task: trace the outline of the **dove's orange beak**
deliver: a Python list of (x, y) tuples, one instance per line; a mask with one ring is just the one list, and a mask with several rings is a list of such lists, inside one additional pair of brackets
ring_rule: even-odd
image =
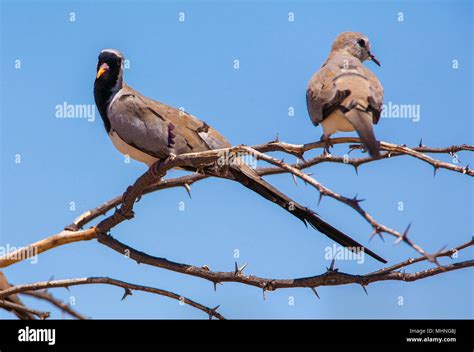
[(100, 78), (103, 74), (109, 70), (109, 66), (105, 63), (103, 63), (99, 68), (99, 70), (97, 72), (96, 79)]

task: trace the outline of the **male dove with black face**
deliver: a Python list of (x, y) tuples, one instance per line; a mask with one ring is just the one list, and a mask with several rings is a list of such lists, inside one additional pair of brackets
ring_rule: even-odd
[(329, 56), (318, 72), (314, 74), (309, 83), (306, 94), (308, 111), (312, 122), (316, 126), (321, 123), (323, 128), (322, 140), (327, 142), (332, 134), (339, 131), (344, 132), (356, 131), (371, 156), (376, 158), (380, 156), (380, 146), (374, 135), (372, 124), (377, 124), (379, 120), (383, 102), (383, 87), (375, 75), (361, 63), (369, 59), (379, 66), (380, 64), (371, 51), (369, 39), (361, 33), (353, 32), (343, 32), (334, 41)]
[[(123, 82), (123, 56), (119, 51), (112, 49), (105, 49), (100, 53), (98, 62), (96, 79), (94, 85), (94, 93), (95, 101), (104, 123), (105, 128), (114, 145), (120, 152), (146, 164), (150, 166), (173, 155), (231, 147), (230, 143), (214, 129), (202, 121), (189, 114), (143, 96)], [(323, 233), (338, 243), (352, 250), (363, 250), (372, 257), (382, 262), (386, 261), (351, 238), (324, 221), (309, 209), (295, 202), (262, 179), (253, 169), (244, 163), (233, 163), (223, 170), (218, 168), (215, 164), (206, 166), (205, 171), (215, 176), (236, 181), (267, 199), (277, 204), (304, 222)], [(190, 171), (199, 171), (189, 166), (183, 168)]]

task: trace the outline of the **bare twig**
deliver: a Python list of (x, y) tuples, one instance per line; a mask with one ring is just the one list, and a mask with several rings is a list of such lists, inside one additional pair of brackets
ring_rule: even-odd
[[(281, 151), (298, 156), (303, 160), (303, 154), (311, 149), (324, 147), (324, 143), (318, 142), (301, 145), (295, 145), (282, 142), (270, 142), (253, 148), (241, 146), (198, 153), (185, 154), (162, 163), (159, 170), (163, 175), (172, 167), (190, 163), (196, 166), (214, 161), (225, 151), (258, 153), (260, 158), (277, 166), (273, 168), (265, 168), (257, 169), (260, 175), (265, 175), (284, 172), (289, 172), (301, 178), (319, 190), (320, 197), (329, 196), (351, 207), (359, 213), (373, 227), (373, 235), (384, 232), (392, 235), (411, 246), (420, 254), (430, 256), (422, 248), (411, 241), (407, 235), (407, 229), (404, 234), (379, 223), (359, 205), (360, 200), (343, 196), (332, 191), (308, 175), (303, 174), (300, 170), (320, 162), (326, 161), (331, 162), (338, 160), (356, 167), (364, 162), (375, 161), (371, 158), (349, 159), (345, 161), (342, 157), (320, 156), (308, 161), (295, 165), (289, 165), (257, 151)], [(82, 231), (77, 230), (97, 217), (122, 204), (120, 211), (116, 211), (113, 215), (100, 223), (100, 231), (108, 231), (122, 221), (133, 217), (133, 201), (129, 201), (125, 207), (123, 203), (123, 197), (117, 197), (83, 214), (67, 227), (70, 231), (65, 231), (0, 257), (0, 267), (4, 267), (25, 259), (29, 253), (39, 253), (66, 243), (91, 239), (96, 237), (98, 229), (92, 228)], [(148, 169), (130, 189), (134, 191), (128, 194), (129, 198), (137, 199), (143, 194), (166, 188), (181, 186), (187, 189), (195, 182), (208, 177), (207, 175), (197, 174), (166, 180), (161, 180), (152, 175)], [(382, 158), (387, 157), (390, 153), (394, 156), (399, 155), (410, 155), (432, 164), (436, 169), (445, 167), (454, 171), (461, 171), (457, 165), (448, 166), (429, 157), (425, 158), (421, 153), (454, 153), (460, 151), (473, 151), (474, 147), (469, 145), (453, 146), (445, 148), (431, 148), (424, 146), (409, 148), (381, 141), (381, 148), (390, 152), (384, 154)], [(360, 143), (359, 138), (336, 138), (331, 140), (331, 144), (352, 143)], [(470, 176), (473, 171), (468, 168), (462, 169)]]
[[(35, 319), (35, 315), (31, 313), (27, 310), (21, 310), (10, 308), (3, 306), (3, 308), (11, 312), (16, 315), (19, 319), (26, 320), (31, 320)], [(0, 291), (4, 290), (12, 286), (8, 281), (2, 271), (0, 271)], [(9, 301), (12, 303), (17, 304), (13, 307), (21, 306), (25, 307), (25, 305), (20, 299), (17, 295), (12, 295), (5, 299)]]
[(9, 310), (19, 311), (37, 316), (38, 317), (43, 320), (49, 317), (50, 313), (48, 312), (44, 312), (27, 307), (26, 306), (11, 302), (6, 300), (0, 299), (0, 307)]
[[(423, 261), (430, 259), (425, 256), (421, 256), (423, 257), (413, 258), (408, 259), (402, 262), (383, 269), (381, 269), (370, 274), (382, 274), (395, 271), (395, 270)], [(448, 257), (452, 258), (454, 254), (459, 252), (464, 249), (474, 245), (474, 240), (470, 239), (472, 240), (463, 244), (448, 250), (442, 251), (435, 254), (436, 258), (443, 257)]]
[(57, 234), (48, 237), (24, 247), (8, 253), (1, 257), (0, 258), (0, 268), (8, 266), (17, 262), (25, 260), (48, 250), (68, 243), (90, 240), (95, 238), (95, 230), (91, 228), (89, 229), (75, 232), (69, 231), (63, 231)]
[[(331, 190), (301, 170), (310, 166), (323, 162), (341, 162), (355, 167), (375, 160), (369, 157), (353, 159), (328, 155), (323, 155), (304, 161), (304, 153), (314, 148), (325, 147), (323, 143), (319, 142), (302, 145), (293, 145), (281, 142), (271, 142), (264, 145), (252, 147), (239, 146), (217, 150), (173, 156), (160, 163), (156, 164), (141, 176), (127, 190), (122, 197), (117, 197), (78, 217), (66, 230), (0, 257), (0, 267), (4, 267), (64, 244), (97, 238), (99, 242), (138, 262), (205, 279), (216, 285), (225, 282), (236, 282), (261, 288), (265, 296), (266, 292), (282, 288), (299, 287), (310, 287), (319, 297), (315, 287), (342, 285), (354, 283), (362, 286), (367, 293), (365, 286), (373, 282), (390, 280), (413, 281), (451, 271), (474, 266), (474, 259), (448, 265), (440, 265), (437, 258), (451, 256), (455, 253), (473, 245), (472, 241), (446, 251), (442, 250), (430, 255), (407, 237), (409, 227), (401, 233), (377, 222), (373, 217), (360, 207), (360, 200), (356, 198), (348, 198)], [(206, 173), (204, 165), (213, 165), (223, 153), (249, 154), (276, 167), (256, 169), (260, 176), (288, 172), (316, 188), (320, 193), (320, 197), (329, 196), (356, 210), (373, 228), (373, 235), (387, 233), (396, 237), (398, 242), (403, 241), (416, 250), (421, 256), (409, 259), (395, 265), (364, 275), (355, 275), (342, 272), (334, 268), (334, 261), (328, 270), (319, 275), (293, 279), (276, 279), (245, 275), (242, 268), (236, 265), (235, 270), (227, 272), (212, 271), (207, 267), (201, 267), (173, 262), (141, 252), (118, 241), (109, 235), (111, 229), (126, 220), (133, 218), (134, 214), (133, 209), (135, 201), (144, 194), (166, 188), (181, 186), (190, 194), (190, 185), (209, 176), (205, 174), (195, 174), (167, 180), (161, 180), (167, 171), (178, 166), (191, 166)], [(47, 293), (37, 291), (52, 287), (64, 287), (87, 284), (107, 284), (122, 287), (125, 291), (123, 299), (130, 295), (132, 290), (141, 290), (177, 299), (207, 313), (210, 317), (223, 318), (217, 311), (217, 307), (212, 309), (171, 292), (151, 287), (132, 284), (104, 277), (74, 279), (50, 281), (4, 288), (0, 288), (0, 299), (22, 293), (46, 300), (79, 319), (84, 317)], [(425, 153), (448, 153), (457, 159), (456, 152), (463, 151), (473, 151), (474, 147), (465, 145), (442, 148), (431, 148), (421, 145), (413, 148), (382, 142), (381, 147), (385, 152), (380, 159), (403, 155), (408, 155), (423, 161), (433, 166), (435, 171), (441, 168), (473, 176), (473, 170), (431, 158)], [(0, 306), (20, 314), (35, 315), (44, 320), (50, 313), (37, 311), (9, 299), (0, 301)], [(279, 151), (294, 155), (304, 162), (292, 165), (265, 154), (271, 151)], [(426, 270), (412, 273), (401, 272), (397, 270), (422, 261), (437, 263), (437, 266)], [(87, 230), (78, 231), (85, 225), (115, 207), (115, 212)], [(333, 140), (332, 144), (349, 143), (361, 143), (358, 138), (338, 138)], [(350, 146), (353, 150), (361, 146)]]
[[(381, 158), (377, 159), (369, 157), (351, 159), (344, 156), (323, 155), (315, 157), (301, 163), (292, 165), (295, 168), (300, 170), (325, 162), (332, 162), (341, 163), (357, 167), (363, 164), (391, 157), (406, 155), (403, 151), (397, 153), (396, 145), (384, 142), (381, 143), (383, 149), (393, 153), (384, 153)], [(318, 142), (299, 145), (273, 141), (265, 144), (254, 146), (252, 148), (261, 152), (282, 151), (294, 155), (303, 160), (304, 153), (316, 148), (324, 148), (325, 144), (322, 142)], [(190, 186), (196, 182), (209, 177), (209, 176), (201, 174), (195, 174), (166, 180), (160, 180), (142, 190), (144, 195), (158, 190), (175, 187), (181, 187)], [(78, 217), (69, 227), (74, 230), (77, 230), (100, 215), (104, 215), (108, 211), (121, 204), (122, 197), (118, 196), (87, 212)], [(413, 151), (429, 153), (453, 153), (461, 151), (474, 151), (474, 146), (465, 145), (442, 148), (433, 148), (422, 146), (412, 148)], [(290, 171), (277, 167), (261, 167), (256, 170), (261, 176), (283, 173)], [(336, 138), (331, 140), (331, 144), (354, 143), (360, 143), (360, 138)], [(471, 172), (467, 174), (472, 176)]]
[(38, 299), (44, 300), (49, 302), (58, 308), (62, 311), (78, 319), (83, 320), (88, 319), (88, 318), (79, 313), (73, 309), (72, 310), (71, 306), (56, 298), (52, 295), (46, 291), (34, 291), (28, 292), (22, 292), (22, 294), (34, 297)]
[[(354, 283), (365, 285), (373, 282), (391, 280), (414, 281), (426, 277), (436, 275), (442, 273), (467, 267), (474, 266), (474, 260), (470, 260), (446, 266), (440, 266), (421, 272), (410, 274), (406, 273), (394, 272), (397, 269), (411, 264), (410, 259), (380, 272), (371, 273), (364, 275), (354, 275), (334, 270), (328, 270), (322, 274), (305, 278), (287, 279), (281, 279), (265, 278), (245, 275), (240, 272), (236, 274), (235, 270), (227, 272), (219, 272), (211, 271), (207, 266), (206, 268), (185, 264), (173, 262), (166, 259), (152, 256), (128, 246), (115, 239), (109, 235), (101, 234), (97, 237), (99, 242), (139, 263), (143, 263), (148, 265), (202, 278), (212, 282), (214, 284), (225, 282), (236, 282), (261, 288), (267, 290), (274, 290), (280, 288), (287, 288), (327, 286), (342, 285)], [(470, 241), (463, 245), (446, 252), (441, 252), (437, 254), (438, 257), (445, 256), (449, 253), (454, 253), (470, 246), (474, 244), (474, 242)], [(415, 260), (417, 262), (428, 260), (427, 256), (423, 256)]]
[[(316, 159), (314, 164), (322, 162), (337, 162), (351, 165), (355, 167), (365, 163), (396, 156), (405, 155), (411, 156), (430, 164), (436, 169), (443, 168), (471, 176), (474, 176), (474, 170), (464, 167), (440, 161), (425, 155), (425, 153), (452, 154), (462, 151), (474, 151), (474, 146), (465, 144), (457, 146), (438, 148), (429, 147), (422, 145), (416, 147), (410, 148), (404, 145), (398, 145), (382, 141), (380, 143), (381, 149), (387, 151), (381, 158), (375, 159), (370, 157), (354, 159), (350, 159), (343, 157), (335, 157), (331, 155), (320, 156)], [(302, 159), (305, 152), (317, 148), (325, 148), (325, 142), (316, 142), (299, 145), (292, 144), (276, 141), (252, 147), (252, 148), (261, 152), (282, 151), (294, 155)], [(332, 145), (338, 144), (355, 143), (360, 143), (356, 148), (362, 148), (360, 139), (351, 137), (343, 137), (329, 140)]]
[[(50, 288), (65, 287), (67, 288), (71, 286), (91, 284), (106, 284), (121, 287), (125, 289), (125, 293), (122, 299), (131, 294), (131, 290), (135, 290), (147, 292), (168, 297), (174, 299), (198, 309), (208, 314), (210, 318), (214, 317), (218, 319), (225, 319), (221, 314), (217, 312), (217, 307), (213, 308), (209, 308), (192, 300), (169, 291), (147, 286), (138, 285), (110, 278), (106, 277), (89, 277), (85, 278), (80, 278), (60, 280), (56, 280), (19, 285), (13, 286), (5, 290), (0, 291), (0, 300), (13, 294), (23, 293), (31, 291), (36, 291)], [(4, 301), (0, 301), (1, 304)]]
[(360, 200), (356, 198), (348, 198), (337, 193), (331, 190), (300, 170), (292, 166), (270, 156), (257, 151), (249, 147), (242, 146), (242, 150), (261, 160), (265, 161), (288, 171), (300, 178), (317, 189), (320, 193), (320, 197), (325, 196), (331, 197), (349, 206), (358, 212), (365, 220), (371, 224), (375, 233), (380, 233), (384, 232), (394, 236), (401, 241), (403, 241), (409, 245), (422, 255), (428, 255), (421, 247), (410, 240), (407, 235), (408, 231), (408, 228), (403, 234), (397, 231), (379, 223), (368, 213), (360, 207)]

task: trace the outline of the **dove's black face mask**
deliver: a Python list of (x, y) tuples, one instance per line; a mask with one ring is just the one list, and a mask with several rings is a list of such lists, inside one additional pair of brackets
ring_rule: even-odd
[(107, 116), (107, 107), (113, 97), (122, 87), (122, 64), (123, 58), (115, 52), (104, 51), (100, 53), (98, 60), (96, 78), (94, 84), (94, 96), (96, 104), (104, 123), (107, 133), (110, 129), (110, 123)]
[(122, 63), (122, 58), (116, 54), (111, 52), (104, 51), (99, 55), (97, 67), (96, 84), (99, 84), (103, 87), (112, 88), (116, 86), (118, 82), (122, 77), (121, 71)]

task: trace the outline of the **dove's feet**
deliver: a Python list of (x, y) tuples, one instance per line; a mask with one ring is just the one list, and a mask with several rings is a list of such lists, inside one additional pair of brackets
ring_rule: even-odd
[(159, 180), (163, 176), (162, 171), (160, 174), (160, 167), (162, 163), (162, 161), (160, 160), (155, 161), (150, 167), (150, 171), (152, 175), (155, 180)]
[(321, 142), (324, 142), (325, 145), (324, 150), (324, 155), (330, 155), (330, 148), (334, 146), (333, 145), (330, 140), (330, 136), (327, 136), (323, 134), (321, 137)]
[(132, 186), (129, 186), (123, 194), (122, 197), (122, 204), (126, 203), (127, 200), (132, 196), (131, 194)]
[[(132, 193), (133, 186), (129, 186), (123, 194), (122, 197), (122, 206), (116, 209), (117, 212), (126, 219), (130, 219), (133, 218), (134, 214), (133, 210), (125, 210), (124, 207), (129, 202), (132, 197), (135, 197)], [(137, 201), (139, 200), (138, 198)]]
[(159, 181), (162, 177), (164, 177), (168, 170), (172, 169), (172, 168), (180, 166), (181, 165), (175, 165), (174, 160), (176, 159), (176, 155), (172, 153), (170, 153), (168, 157), (165, 159), (155, 161), (152, 165), (151, 165), (149, 170), (151, 174), (155, 179), (155, 181)]

